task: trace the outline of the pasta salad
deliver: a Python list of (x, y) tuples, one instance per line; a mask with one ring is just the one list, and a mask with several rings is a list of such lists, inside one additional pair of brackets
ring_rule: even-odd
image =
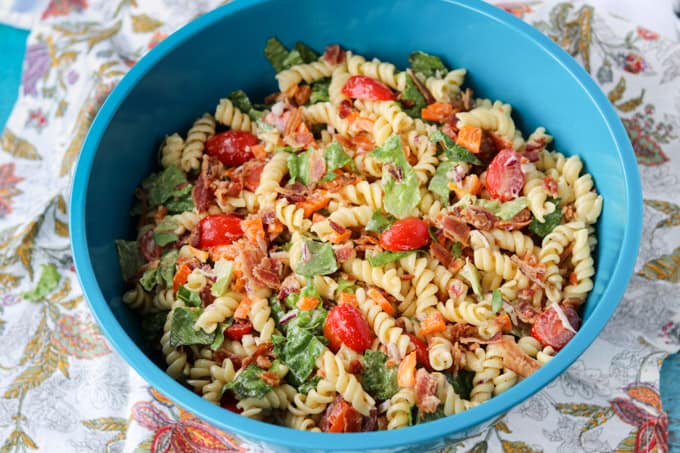
[(138, 189), (132, 213), (139, 219), (136, 241), (116, 241), (126, 288), (121, 300), (140, 313), (148, 344), (160, 354), (169, 374), (207, 400), (248, 417), (309, 431), (350, 432), (401, 428), (459, 413), (509, 389), (548, 361), (575, 335), (580, 323), (579, 307), (593, 288), (595, 228), (603, 203), (579, 157), (548, 150), (553, 138), (541, 127), (525, 137), (515, 125), (510, 104), (475, 97), (465, 83), (466, 69), (450, 69), (439, 57), (418, 51), (409, 56), (410, 67), (402, 72), (390, 63), (364, 57), (330, 44), (321, 55), (300, 42), (290, 50), (273, 37), (263, 50), (276, 72), (279, 90), (257, 105), (240, 89), (219, 100), (216, 110), (197, 119), (187, 133), (167, 135), (159, 150), (160, 170), (146, 177)]

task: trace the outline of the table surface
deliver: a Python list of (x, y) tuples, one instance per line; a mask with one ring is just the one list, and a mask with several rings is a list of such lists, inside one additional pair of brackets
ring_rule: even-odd
[[(27, 31), (0, 23), (0, 129), (1, 131), (17, 98), (21, 75), (22, 62), (26, 46)], [(653, 3), (653, 7), (649, 7), (649, 3), (636, 0), (619, 1), (615, 0), (598, 0), (589, 2), (598, 6), (598, 10), (607, 9), (651, 29), (657, 30), (670, 38), (675, 39), (677, 35), (677, 20), (670, 12), (672, 0), (658, 0)], [(667, 358), (662, 370), (661, 385), (661, 395), (664, 400), (664, 407), (668, 413), (670, 426), (676, 430), (680, 425), (680, 382), (676, 379), (680, 374), (680, 356), (677, 355)], [(671, 431), (671, 444), (680, 449), (680, 433)]]

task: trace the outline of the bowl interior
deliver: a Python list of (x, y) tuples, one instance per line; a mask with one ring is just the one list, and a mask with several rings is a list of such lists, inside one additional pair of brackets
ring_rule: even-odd
[(134, 224), (128, 214), (135, 188), (145, 176), (156, 168), (157, 149), (165, 134), (187, 131), (193, 120), (205, 112), (213, 112), (219, 98), (241, 87), (255, 100), (275, 90), (274, 71), (261, 53), (266, 40), (274, 35), (289, 46), (299, 39), (321, 52), (327, 44), (336, 43), (368, 57), (377, 57), (405, 68), (409, 52), (419, 49), (442, 56), (450, 67), (468, 69), (467, 83), (482, 97), (502, 100), (513, 105), (515, 121), (526, 136), (537, 126), (544, 126), (555, 138), (555, 148), (566, 154), (580, 154), (605, 201), (598, 242), (595, 286), (585, 307), (585, 322), (577, 337), (547, 366), (506, 393), (456, 418), (456, 424), (444, 420), (402, 431), (397, 437), (382, 433), (344, 436), (340, 448), (377, 448), (422, 442), (465, 430), (519, 402), (554, 378), (587, 347), (612, 313), (630, 276), (639, 240), (640, 197), (639, 182), (631, 150), (620, 124), (598, 88), (569, 57), (535, 30), (495, 8), (478, 1), (354, 0), (340, 3), (326, 0), (237, 1), (201, 18), (167, 39), (132, 69), (108, 99), (90, 131), (79, 162), (73, 190), (72, 225), (74, 252), (83, 287), (96, 315), (113, 344), (146, 379), (181, 404), (225, 429), (290, 446), (311, 447), (319, 440), (318, 435), (296, 432), (247, 420), (207, 404), (168, 377), (141, 352), (142, 342), (138, 317), (121, 303), (122, 284), (113, 240), (134, 237)]

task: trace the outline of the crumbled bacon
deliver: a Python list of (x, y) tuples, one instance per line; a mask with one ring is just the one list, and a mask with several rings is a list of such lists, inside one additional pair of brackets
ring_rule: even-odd
[(399, 276), (402, 281), (410, 281), (414, 279), (415, 277), (415, 276), (411, 274), (406, 273)]
[(543, 187), (549, 195), (553, 196), (557, 196), (558, 194), (558, 186), (557, 182), (554, 178), (550, 176), (546, 176), (545, 178), (544, 176), (542, 183)]
[(466, 88), (466, 90), (461, 93), (461, 98), (463, 105), (463, 109), (464, 111), (468, 111), (472, 109), (473, 104), (474, 100), (474, 95), (472, 89), (468, 88)]
[(298, 108), (294, 108), (291, 112), (291, 114), (288, 118), (283, 132), (286, 137), (294, 133), (303, 122), (303, 115), (302, 110)]
[(450, 272), (455, 275), (456, 274), (460, 271), (465, 264), (465, 260), (461, 258), (457, 258), (453, 260), (452, 260), (447, 267)]
[(263, 356), (258, 356), (256, 359), (256, 365), (261, 368), (266, 369), (267, 369), (271, 368), (272, 364), (272, 363), (269, 357)]
[(496, 216), (487, 209), (480, 206), (471, 205), (463, 209), (460, 213), (463, 220), (467, 223), (472, 225), (476, 228), (483, 231), (489, 231), (493, 228), (497, 220)]
[(431, 413), (435, 412), (440, 402), (436, 395), (437, 389), (437, 382), (424, 368), (419, 368), (416, 373), (415, 393), (416, 399), (416, 405), (421, 413)]
[(562, 209), (562, 213), (566, 221), (571, 221), (575, 219), (576, 215), (575, 207), (573, 203), (572, 203), (565, 205)]
[(452, 343), (457, 343), (461, 338), (465, 337), (469, 337), (475, 335), (478, 331), (478, 327), (468, 324), (463, 324), (458, 323), (454, 324), (448, 324), (446, 329), (444, 332), (447, 338), (449, 338)]
[(257, 188), (259, 186), (261, 174), (266, 163), (262, 160), (250, 160), (240, 167), (242, 171), (243, 179), (243, 184), (246, 189), (252, 192), (254, 192)]
[(522, 153), (530, 162), (534, 162), (538, 161), (540, 156), (540, 152), (544, 149), (546, 145), (544, 136), (539, 139), (526, 143), (525, 147)]
[(482, 138), (480, 144), (480, 150), (477, 156), (482, 162), (484, 165), (488, 165), (493, 159), (496, 155), (500, 149), (504, 149), (508, 147), (500, 146), (494, 138), (493, 134), (483, 129)]
[[(280, 376), (278, 374), (268, 371), (264, 371), (258, 375), (263, 381), (272, 386), (275, 387), (279, 385), (281, 380)], [(261, 357), (258, 357), (258, 362), (260, 358)]]
[(161, 254), (162, 249), (157, 245), (153, 238), (154, 230), (151, 228), (144, 233), (139, 240), (139, 248), (142, 254), (147, 261), (153, 261), (159, 259)]
[(333, 45), (329, 45), (327, 46), (323, 55), (323, 59), (330, 64), (335, 66), (341, 64), (345, 59), (345, 50), (341, 48), (337, 43)]
[(338, 175), (332, 180), (321, 183), (318, 187), (329, 192), (338, 192), (342, 189), (348, 185), (352, 185), (359, 182), (358, 176), (351, 174), (343, 173)]
[(506, 221), (500, 219), (496, 221), (495, 226), (496, 228), (501, 229), (508, 231), (519, 230), (525, 227), (530, 224), (532, 220), (532, 216), (530, 211), (528, 208), (524, 208), (512, 218)]
[(263, 356), (272, 358), (276, 358), (272, 354), (273, 349), (274, 345), (268, 342), (257, 345), (256, 350), (249, 356), (242, 361), (241, 368), (247, 368), (250, 364), (255, 363), (259, 356)]
[(326, 172), (326, 165), (323, 153), (321, 149), (311, 151), (309, 158), (309, 177), (310, 181), (317, 182), (323, 177)]
[(347, 229), (343, 226), (335, 222), (331, 219), (328, 219), (329, 225), (333, 231), (334, 231), (339, 234), (344, 234)]
[(264, 258), (252, 268), (252, 278), (263, 287), (275, 289), (279, 288), (281, 283), (280, 282), (279, 273), (276, 265), (271, 258)]
[(376, 407), (372, 407), (368, 416), (364, 416), (362, 419), (361, 432), (372, 432), (377, 430), (378, 424), (378, 411)]
[(206, 307), (213, 303), (216, 297), (212, 294), (211, 290), (210, 285), (205, 285), (201, 290), (199, 294), (202, 304), (201, 302), (202, 307)]
[(341, 119), (344, 119), (350, 116), (354, 111), (354, 109), (350, 100), (346, 99), (344, 99), (340, 104), (338, 114)]
[(463, 296), (467, 293), (468, 287), (460, 280), (456, 278), (451, 280), (449, 284), (448, 291), (449, 296), (453, 299), (456, 300)]
[(533, 324), (540, 313), (533, 307), (530, 301), (519, 300), (517, 304), (516, 309), (517, 315), (520, 321), (529, 324)]
[(334, 249), (335, 254), (338, 264), (341, 264), (350, 260), (354, 255), (354, 249), (352, 245), (345, 245), (335, 248)]
[(453, 260), (453, 255), (442, 245), (437, 241), (432, 241), (430, 245), (430, 251), (431, 255), (439, 261), (443, 266), (448, 267)]
[(565, 306), (568, 306), (576, 309), (580, 306), (585, 302), (585, 298), (581, 297), (575, 297), (571, 296), (573, 297), (568, 297), (564, 299), (563, 299), (561, 303)]
[(445, 215), (438, 219), (441, 225), (445, 237), (461, 243), (463, 246), (467, 246), (469, 242), (470, 229), (466, 223), (451, 215)]
[(201, 212), (206, 211), (214, 197), (214, 192), (213, 183), (219, 179), (223, 172), (223, 165), (219, 160), (208, 155), (204, 155), (201, 166), (201, 170), (192, 191), (192, 197), (197, 209)]
[(542, 287), (544, 287), (545, 274), (546, 270), (545, 265), (541, 263), (533, 253), (528, 253), (522, 260), (516, 255), (512, 255), (511, 260), (515, 263), (523, 274), (533, 282)]
[(221, 365), (225, 359), (229, 359), (232, 363), (235, 369), (241, 369), (242, 365), (243, 358), (239, 355), (231, 352), (224, 349), (219, 349), (213, 353), (213, 360)]
[(503, 336), (500, 342), (497, 343), (503, 351), (503, 366), (523, 377), (527, 377), (540, 368), (540, 364), (524, 352), (511, 336)]
[(474, 343), (477, 344), (490, 344), (499, 342), (501, 340), (502, 334), (499, 330), (493, 337), (488, 339), (482, 338), (479, 333), (477, 328), (476, 331), (470, 336), (460, 338), (459, 341), (462, 344)]
[(301, 85), (303, 86), (298, 86), (293, 96), (293, 100), (297, 106), (301, 106), (305, 105), (308, 101), (310, 97), (311, 93), (311, 87), (308, 85)]
[(285, 299), (288, 295), (299, 292), (301, 288), (301, 286), (294, 273), (287, 276), (282, 282), (277, 295), (278, 299), (281, 300)]
[(356, 359), (352, 359), (349, 363), (347, 371), (353, 374), (357, 374), (362, 372), (364, 367), (361, 361)]
[(295, 203), (307, 200), (311, 194), (308, 188), (303, 184), (299, 182), (295, 182), (294, 184), (283, 187), (278, 188), (277, 191), (281, 198), (285, 198), (289, 203)]

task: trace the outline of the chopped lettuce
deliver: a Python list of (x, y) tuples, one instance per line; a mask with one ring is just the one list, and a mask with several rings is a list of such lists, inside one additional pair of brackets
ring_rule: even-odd
[(153, 239), (156, 244), (162, 247), (175, 242), (178, 240), (178, 236), (173, 232), (177, 227), (171, 216), (167, 216), (154, 228), (153, 235)]
[(381, 210), (375, 210), (371, 218), (367, 224), (365, 228), (366, 231), (381, 233), (389, 227), (396, 220), (393, 216), (389, 215), (385, 215)]
[(312, 150), (308, 150), (298, 154), (291, 154), (288, 158), (288, 169), (290, 176), (290, 182), (292, 183), (298, 181), (302, 183), (306, 186), (310, 184), (309, 168), (310, 156)]
[(544, 223), (540, 222), (534, 217), (528, 227), (530, 231), (542, 238), (546, 236), (561, 223), (563, 215), (560, 206), (561, 199), (549, 197), (547, 201), (555, 204), (555, 211), (544, 216)]
[(331, 244), (312, 240), (303, 239), (299, 258), (296, 262), (295, 272), (300, 275), (312, 278), (316, 275), (327, 275), (336, 271), (338, 266), (333, 248)]
[(484, 207), (490, 211), (496, 216), (502, 220), (510, 220), (521, 211), (528, 206), (526, 197), (520, 197), (503, 203), (498, 200), (477, 199), (477, 205)]
[[(384, 163), (382, 181), (385, 193), (384, 200), (384, 207), (386, 211), (398, 218), (402, 218), (411, 215), (421, 198), (418, 188), (419, 184), (415, 171), (409, 163), (403, 153), (400, 137), (394, 134), (379, 148), (375, 149), (371, 153), (377, 160)], [(394, 177), (396, 173), (398, 180)]]
[(173, 165), (160, 172), (152, 174), (142, 182), (142, 188), (146, 193), (149, 208), (154, 208), (162, 204), (166, 207), (169, 213), (178, 213), (189, 210), (194, 209), (194, 204), (191, 196), (192, 188), (183, 172), (178, 167)]
[(178, 307), (173, 310), (170, 337), (170, 346), (175, 347), (181, 345), (211, 345), (215, 339), (217, 332), (208, 333), (200, 329), (194, 329), (194, 325), (204, 309), (197, 307)]
[(306, 395), (312, 390), (316, 389), (317, 386), (322, 377), (319, 376), (313, 376), (301, 384), (300, 385), (297, 389), (299, 393)]
[(287, 68), (284, 63), (289, 53), (286, 47), (276, 38), (272, 36), (267, 42), (264, 50), (264, 54), (267, 59), (272, 65), (277, 73)]
[(499, 288), (495, 288), (492, 294), (492, 300), (491, 307), (492, 305), (492, 310), (494, 313), (498, 313), (502, 307), (503, 300), (501, 291)]
[(289, 333), (300, 329), (308, 331), (314, 335), (323, 336), (323, 327), (328, 313), (323, 307), (318, 307), (313, 310), (301, 310), (296, 317), (289, 321), (288, 326)]
[(151, 344), (160, 339), (162, 335), (164, 326), (169, 310), (164, 310), (162, 311), (146, 314), (142, 317), (141, 326), (141, 330), (142, 338), (146, 340), (145, 344)]
[(40, 276), (37, 284), (32, 290), (22, 293), (22, 298), (36, 302), (43, 300), (46, 296), (57, 288), (61, 277), (55, 265), (53, 264), (44, 264), (42, 267)]
[(313, 82), (311, 85), (311, 92), (308, 104), (314, 104), (320, 102), (327, 102), (330, 100), (329, 93), (330, 78), (326, 78)]
[(448, 205), (450, 193), (449, 182), (450, 180), (448, 174), (453, 171), (457, 163), (452, 161), (442, 161), (437, 168), (435, 173), (429, 182), (428, 189), (439, 197), (442, 202)]
[(353, 160), (344, 150), (341, 144), (337, 142), (334, 142), (326, 147), (324, 151), (324, 157), (326, 164), (326, 173), (321, 182), (331, 181), (337, 177), (335, 170), (337, 169), (341, 169), (347, 165), (353, 164)]
[(469, 400), (470, 394), (473, 387), (474, 372), (465, 370), (458, 370), (456, 374), (454, 375), (447, 374), (447, 379), (453, 387), (455, 392), (463, 399)]
[(156, 267), (152, 267), (146, 270), (143, 274), (139, 280), (139, 284), (147, 291), (151, 291), (155, 287), (158, 282), (159, 269), (157, 265)]
[(434, 412), (424, 413), (421, 411), (417, 411), (417, 416), (415, 417), (416, 421), (416, 424), (418, 424), (436, 420), (441, 418), (445, 416), (444, 409), (444, 404), (439, 404)]
[(188, 305), (191, 306), (196, 307), (200, 306), (202, 302), (199, 294), (186, 288), (186, 286), (179, 286), (177, 293), (177, 297)]
[(232, 390), (237, 398), (240, 400), (248, 398), (262, 398), (274, 388), (269, 384), (263, 380), (260, 376), (264, 371), (263, 369), (255, 365), (249, 365), (247, 368), (238, 373), (233, 381), (224, 385), (223, 390)]
[(280, 321), (286, 313), (286, 310), (276, 294), (269, 299), (269, 303), (271, 310), (271, 315), (277, 325), (277, 328), (282, 331), (286, 331), (281, 324), (280, 326)]
[(166, 288), (172, 288), (173, 284), (173, 278), (175, 274), (176, 268), (176, 263), (178, 256), (178, 250), (170, 250), (162, 255), (160, 259), (158, 274), (158, 282), (164, 282)]
[(284, 68), (287, 69), (293, 66), (304, 64), (304, 60), (298, 50), (292, 49), (284, 59), (282, 63)]
[(302, 59), (304, 63), (311, 63), (319, 59), (320, 55), (315, 51), (311, 48), (302, 42), (298, 41), (295, 45), (294, 48), (298, 53)]
[(397, 365), (390, 368), (386, 367), (387, 356), (383, 353), (379, 351), (366, 350), (364, 354), (364, 367), (361, 375), (363, 387), (369, 394), (377, 400), (387, 400), (399, 391), (399, 387), (397, 381)]
[(422, 75), (426, 77), (432, 77), (437, 76), (442, 77), (448, 73), (448, 70), (441, 59), (439, 57), (420, 51), (415, 51), (409, 57), (409, 61), (414, 72)]
[(410, 76), (406, 76), (406, 85), (404, 90), (400, 95), (399, 99), (402, 105), (402, 110), (413, 118), (421, 118), (421, 110), (427, 106), (427, 102), (424, 96), (418, 89)]
[(354, 293), (357, 288), (356, 282), (349, 280), (344, 279), (340, 277), (337, 282), (336, 294), (340, 294), (345, 292), (350, 293)]
[(473, 290), (474, 294), (480, 297), (482, 296), (482, 291), (481, 287), (480, 278), (477, 268), (471, 263), (468, 260), (463, 267), (459, 272), (459, 275), (465, 279)]
[(215, 264), (214, 268), (217, 279), (216, 280), (211, 287), (211, 292), (213, 296), (218, 297), (222, 296), (226, 292), (230, 285), (232, 277), (233, 267), (233, 262), (228, 260), (220, 259)]
[(135, 241), (115, 240), (122, 277), (126, 281), (135, 276), (140, 268), (145, 264), (145, 260), (141, 253), (137, 242)]
[(450, 137), (439, 130), (436, 130), (430, 134), (429, 140), (434, 143), (439, 143), (442, 147), (445, 155), (450, 161), (459, 162), (464, 162), (476, 165), (481, 165), (482, 163), (473, 153), (466, 148), (454, 142)]
[(259, 110), (254, 107), (246, 93), (242, 90), (236, 90), (228, 95), (228, 99), (240, 110), (250, 116), (252, 120), (258, 120), (264, 115), (264, 111)]
[(297, 316), (288, 322), (286, 326), (286, 337), (277, 341), (280, 353), (279, 357), (288, 367), (291, 374), (291, 378), (296, 386), (301, 384), (307, 380), (314, 369), (314, 364), (319, 355), (326, 349), (323, 339), (323, 327), (327, 314), (326, 310), (320, 307), (313, 310), (298, 312)]
[(372, 267), (380, 267), (398, 260), (416, 252), (414, 251), (401, 251), (397, 252), (391, 251), (385, 251), (372, 256), (368, 256), (368, 261)]

